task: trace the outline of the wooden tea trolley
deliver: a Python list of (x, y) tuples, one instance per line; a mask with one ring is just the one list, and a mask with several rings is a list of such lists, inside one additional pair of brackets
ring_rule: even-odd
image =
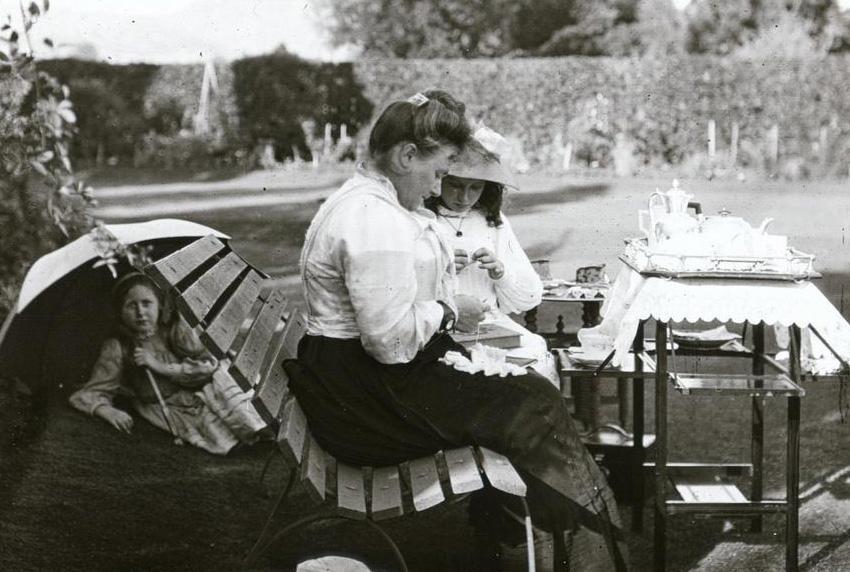
[[(829, 339), (840, 341), (839, 348), (845, 348), (850, 326), (811, 281), (749, 278), (744, 274), (732, 276), (647, 276), (626, 265), (616, 280), (604, 312), (606, 321), (618, 324), (613, 364), (626, 363), (634, 354), (630, 350), (641, 345), (645, 323), (655, 321), (655, 347), (669, 349), (655, 353), (655, 463), (647, 463), (653, 469), (656, 494), (654, 502), (654, 570), (665, 570), (667, 521), (672, 515), (700, 513), (708, 515), (751, 517), (753, 530), (761, 530), (761, 516), (768, 514), (785, 514), (785, 558), (787, 570), (796, 570), (798, 559), (799, 460), (800, 402), (804, 394), (800, 362), (801, 328), (808, 328), (832, 350)], [(668, 386), (687, 396), (709, 396), (719, 398), (744, 395), (751, 397), (751, 456), (748, 463), (668, 463)], [(787, 399), (786, 496), (780, 499), (765, 499), (763, 494), (764, 412), (768, 397)], [(744, 324), (752, 325), (752, 347), (748, 348), (734, 340), (717, 347), (684, 349), (668, 344), (671, 334), (671, 324), (696, 321)], [(751, 363), (747, 373), (688, 373), (677, 371), (677, 356), (684, 355), (743, 358)], [(790, 356), (787, 366), (765, 353), (765, 323), (790, 326)], [(724, 477), (749, 477), (749, 497)]]

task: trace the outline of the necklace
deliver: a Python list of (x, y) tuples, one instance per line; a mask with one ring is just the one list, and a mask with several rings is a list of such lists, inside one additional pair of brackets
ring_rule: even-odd
[(443, 218), (455, 232), (455, 236), (463, 236), (463, 231), (460, 229), (463, 225), (463, 221), (465, 221), (467, 217), (459, 217), (460, 221), (457, 226), (453, 225), (449, 218), (444, 216)]
[(447, 216), (441, 214), (440, 216), (444, 219), (455, 232), (455, 237), (462, 237), (463, 233), (461, 229), (466, 217), (451, 217), (454, 218), (459, 218), (460, 220), (457, 226), (452, 223)]

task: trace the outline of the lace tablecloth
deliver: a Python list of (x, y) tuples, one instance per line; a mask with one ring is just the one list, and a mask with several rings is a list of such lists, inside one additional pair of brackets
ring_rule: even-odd
[[(786, 327), (796, 325), (804, 329), (813, 325), (845, 361), (850, 361), (850, 325), (813, 283), (767, 280), (721, 279), (696, 279), (678, 280), (644, 276), (625, 265), (617, 277), (601, 310), (603, 322), (592, 330), (613, 339), (615, 353), (612, 364), (620, 365), (629, 351), (640, 322), (652, 318), (662, 321), (677, 322), (717, 321), (754, 324), (763, 321), (769, 325)], [(811, 347), (816, 357), (826, 354), (825, 347), (811, 339)], [(810, 342), (804, 339), (804, 347)]]

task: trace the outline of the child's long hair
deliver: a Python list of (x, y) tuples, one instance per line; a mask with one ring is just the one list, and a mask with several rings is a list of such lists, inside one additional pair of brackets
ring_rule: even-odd
[(113, 308), (116, 319), (116, 336), (122, 344), (127, 355), (131, 355), (134, 344), (133, 335), (121, 321), (121, 309), (123, 301), (129, 290), (138, 285), (142, 285), (150, 289), (156, 295), (160, 308), (160, 312), (157, 324), (159, 333), (164, 336), (170, 350), (180, 357), (199, 358), (207, 353), (206, 348), (202, 345), (186, 322), (180, 319), (170, 296), (156, 285), (148, 276), (138, 272), (133, 272), (122, 277), (113, 288)]
[[(498, 228), (502, 226), (503, 222), (501, 215), (505, 189), (503, 185), (490, 181), (486, 181), (481, 195), (472, 208), (481, 211), (490, 227)], [(424, 204), (427, 208), (436, 213), (438, 212), (438, 206), (442, 204), (442, 200), (441, 196), (425, 198)]]

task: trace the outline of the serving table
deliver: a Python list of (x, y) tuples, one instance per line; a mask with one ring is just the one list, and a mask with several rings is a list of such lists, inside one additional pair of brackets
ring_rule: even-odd
[[(611, 336), (615, 342), (610, 365), (629, 367), (634, 355), (639, 362), (648, 363), (647, 354), (642, 352), (644, 324), (655, 321), (655, 345), (668, 351), (657, 351), (654, 362), (655, 392), (655, 462), (648, 465), (653, 469), (656, 494), (654, 504), (654, 570), (665, 570), (667, 521), (669, 516), (686, 513), (751, 517), (754, 530), (760, 530), (762, 515), (779, 513), (785, 515), (786, 570), (797, 570), (798, 545), (799, 444), (800, 400), (806, 394), (801, 385), (800, 348), (801, 328), (808, 328), (824, 340), (845, 366), (850, 356), (850, 325), (811, 282), (801, 282), (755, 279), (675, 279), (645, 276), (625, 266), (618, 276), (602, 309), (603, 319), (597, 330)], [(720, 464), (708, 463), (668, 463), (667, 391), (669, 385), (684, 395), (720, 397), (734, 395), (751, 396), (751, 454), (749, 463)], [(787, 398), (786, 494), (784, 499), (763, 499), (764, 410), (767, 396)], [(701, 322), (752, 324), (752, 349), (737, 343), (720, 349), (678, 349), (667, 345), (672, 322)], [(744, 358), (750, 362), (750, 372), (739, 374), (679, 372), (676, 366), (676, 355), (719, 355)], [(765, 324), (780, 324), (791, 328), (789, 362), (787, 367), (765, 353)], [(750, 476), (749, 497), (724, 477)], [(645, 376), (634, 375), (637, 384)], [(639, 426), (635, 415), (636, 434)]]

